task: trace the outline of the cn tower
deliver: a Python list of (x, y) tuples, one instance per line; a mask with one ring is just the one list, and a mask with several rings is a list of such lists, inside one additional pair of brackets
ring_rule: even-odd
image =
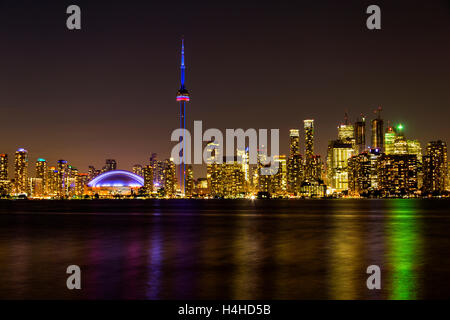
[[(181, 85), (176, 98), (179, 103), (180, 109), (180, 129), (186, 129), (186, 109), (187, 103), (190, 100), (189, 93), (185, 86), (185, 71), (184, 48), (184, 39), (182, 39), (181, 56), (181, 64), (180, 68), (181, 74)], [(180, 156), (183, 157), (183, 162), (179, 165), (178, 172), (179, 170), (178, 176), (181, 193), (185, 195), (185, 176), (186, 162), (184, 150), (186, 145), (185, 144), (185, 137), (183, 132), (183, 136), (184, 137), (180, 138), (180, 142), (183, 141), (183, 149), (180, 153)]]

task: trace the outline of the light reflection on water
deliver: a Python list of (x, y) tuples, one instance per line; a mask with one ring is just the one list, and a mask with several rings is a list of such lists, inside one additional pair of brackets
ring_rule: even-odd
[(420, 226), (421, 220), (414, 217), (418, 210), (417, 206), (418, 202), (404, 199), (392, 202), (388, 224), (388, 259), (391, 270), (389, 284), (392, 289), (388, 298), (399, 300), (415, 299), (419, 298), (418, 293), (418, 281), (422, 278), (420, 277), (421, 259), (421, 233)]
[[(112, 201), (30, 202), (0, 203), (0, 298), (21, 299), (73, 298), (102, 299), (398, 299), (449, 298), (450, 261), (443, 253), (450, 250), (450, 214), (447, 208), (450, 201), (400, 200), (261, 201)], [(82, 269), (82, 291), (67, 291), (65, 267), (77, 263)], [(382, 272), (382, 290), (368, 290), (366, 268), (371, 264), (380, 265)]]

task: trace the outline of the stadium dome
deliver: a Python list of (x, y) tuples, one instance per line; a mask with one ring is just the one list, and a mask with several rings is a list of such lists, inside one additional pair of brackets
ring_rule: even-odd
[(122, 170), (111, 170), (113, 171), (108, 171), (98, 176), (89, 182), (87, 186), (95, 188), (110, 187), (126, 187), (135, 188), (144, 186), (144, 179), (140, 176), (128, 171)]

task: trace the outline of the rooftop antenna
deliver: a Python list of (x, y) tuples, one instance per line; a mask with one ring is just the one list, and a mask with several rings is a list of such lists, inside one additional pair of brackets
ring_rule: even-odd
[(381, 119), (381, 114), (382, 108), (380, 105), (378, 108), (374, 110), (374, 113), (377, 114), (377, 119)]

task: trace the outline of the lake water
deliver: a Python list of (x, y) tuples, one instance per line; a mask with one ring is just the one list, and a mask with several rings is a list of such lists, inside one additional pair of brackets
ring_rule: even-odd
[[(0, 299), (365, 299), (405, 299), (450, 298), (450, 200), (396, 200), (116, 200), (74, 201), (0, 201)], [(68, 290), (66, 286), (66, 268), (70, 265), (80, 265), (82, 276), (82, 290)], [(382, 290), (368, 290), (366, 285), (368, 265), (378, 265), (381, 269)]]

